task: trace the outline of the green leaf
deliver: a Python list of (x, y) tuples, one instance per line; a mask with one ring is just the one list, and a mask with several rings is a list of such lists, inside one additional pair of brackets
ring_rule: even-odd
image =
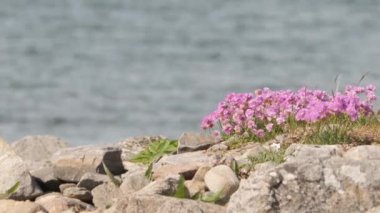
[(115, 175), (113, 175), (105, 164), (106, 163), (102, 162), (103, 167), (105, 171), (105, 172), (110, 179), (112, 183), (116, 185), (118, 187), (120, 187), (121, 183), (122, 185), (121, 181), (120, 181), (113, 176)]
[(166, 154), (170, 154), (175, 152), (177, 149), (177, 141), (173, 141), (165, 139), (166, 140), (163, 139), (149, 144), (147, 148), (136, 155), (132, 160), (133, 162), (137, 162), (145, 164), (149, 164), (149, 163), (157, 161), (163, 156)]
[(177, 189), (173, 196), (177, 198), (179, 198), (183, 199), (187, 197), (186, 194), (187, 196), (187, 189), (185, 185), (185, 180), (183, 176), (181, 174), (178, 184)]
[(20, 183), (18, 180), (16, 183), (3, 194), (0, 194), (0, 199), (7, 199), (13, 195), (15, 193), (16, 193), (20, 185)]
[(207, 195), (204, 195), (201, 197), (201, 201), (207, 202), (214, 203), (220, 200), (221, 200), (222, 196), (221, 198), (221, 194), (223, 190), (219, 191), (221, 192), (215, 193), (211, 193)]
[(153, 174), (153, 163), (150, 163), (148, 168), (145, 173), (145, 177), (149, 179), (150, 180), (152, 180)]

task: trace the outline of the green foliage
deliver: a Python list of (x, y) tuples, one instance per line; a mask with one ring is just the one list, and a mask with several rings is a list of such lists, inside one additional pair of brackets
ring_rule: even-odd
[(187, 189), (185, 185), (185, 180), (183, 176), (180, 176), (179, 182), (177, 188), (177, 189), (173, 195), (174, 197), (183, 199), (187, 197)]
[(234, 158), (233, 161), (232, 161), (230, 166), (231, 168), (234, 172), (237, 177), (239, 177), (240, 169), (240, 168), (236, 160)]
[(123, 183), (114, 177), (114, 176), (105, 164), (106, 163), (102, 162), (103, 167), (106, 174), (114, 185), (118, 187), (121, 187), (119, 186)]
[(204, 202), (215, 203), (221, 200), (222, 198), (222, 196), (221, 195), (223, 190), (219, 191), (221, 192), (215, 193), (210, 192), (207, 194), (200, 195), (199, 200), (203, 201)]
[(0, 199), (7, 199), (13, 195), (15, 193), (16, 193), (20, 185), (20, 183), (18, 180), (16, 183), (3, 194), (0, 194)]
[(149, 179), (150, 180), (152, 180), (153, 176), (153, 163), (150, 163), (146, 171), (145, 172), (145, 177)]
[(286, 148), (283, 148), (277, 151), (267, 151), (263, 152), (256, 156), (249, 156), (248, 158), (250, 162), (250, 167), (252, 168), (257, 164), (258, 164), (266, 162), (271, 161), (277, 164), (283, 163), (285, 161), (284, 157)]
[(158, 160), (164, 155), (167, 154), (171, 154), (175, 152), (176, 152), (177, 148), (178, 142), (174, 140), (173, 140), (162, 139), (157, 141), (150, 143), (148, 147), (144, 150), (137, 154), (131, 161), (145, 164), (149, 164)]

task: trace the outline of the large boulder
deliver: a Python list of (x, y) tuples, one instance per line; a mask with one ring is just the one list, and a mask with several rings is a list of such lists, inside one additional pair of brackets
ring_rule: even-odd
[(28, 201), (24, 201), (6, 200), (0, 200), (0, 212), (9, 213), (47, 213), (47, 212), (41, 205)]
[(0, 166), (1, 170), (0, 175), (0, 193), (3, 193), (14, 185), (18, 181), (21, 183), (16, 193), (11, 196), (12, 199), (21, 200), (33, 199), (43, 193), (40, 187), (30, 174), (26, 165), (23, 161), (12, 149), (6, 142), (0, 139)]
[(16, 154), (20, 156), (28, 165), (30, 171), (43, 167), (53, 154), (60, 149), (68, 147), (68, 143), (61, 139), (54, 136), (44, 135), (37, 135), (35, 136), (27, 136), (22, 138), (11, 144), (12, 147)]
[[(378, 153), (380, 150), (379, 146), (356, 147), (351, 149), (343, 156), (333, 146), (321, 146), (297, 145), (297, 150), (305, 150), (296, 152), (288, 151), (293, 153), (290, 160), (272, 169), (257, 170), (246, 180), (242, 180), (238, 191), (233, 194), (228, 205), (228, 212), (247, 212), (251, 213), (260, 212), (358, 212), (364, 212), (380, 205), (380, 158), (372, 153)], [(362, 151), (359, 155), (368, 157), (357, 157), (358, 150)]]
[(99, 146), (82, 146), (78, 147), (61, 149), (52, 156), (51, 160), (54, 167), (54, 175), (60, 180), (67, 182), (79, 182), (82, 176), (88, 172), (95, 173), (105, 174), (105, 172), (102, 163), (103, 162), (114, 175), (119, 175), (125, 172), (122, 162), (121, 157), (121, 150), (115, 147)]
[(159, 195), (138, 195), (136, 196), (125, 197), (118, 200), (112, 207), (105, 211), (105, 213), (128, 213), (133, 212), (156, 213), (169, 213), (173, 212), (180, 213), (218, 213), (225, 213), (225, 207), (213, 204), (187, 199), (181, 199)]

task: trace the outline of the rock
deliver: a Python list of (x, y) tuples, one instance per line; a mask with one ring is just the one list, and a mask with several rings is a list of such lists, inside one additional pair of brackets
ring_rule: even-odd
[(69, 187), (64, 189), (62, 193), (65, 197), (77, 199), (87, 203), (89, 203), (92, 201), (92, 197), (91, 192), (86, 189), (86, 188), (74, 186), (75, 187)]
[(136, 194), (141, 195), (152, 195), (157, 194), (171, 196), (177, 189), (178, 184), (180, 176), (178, 175), (174, 176), (171, 176), (167, 177), (164, 179), (154, 181), (150, 183), (146, 186), (140, 190), (136, 192)]
[(228, 146), (222, 143), (217, 143), (219, 144), (216, 144), (212, 146), (208, 149), (207, 148), (207, 152), (224, 152), (228, 150)]
[(120, 187), (121, 191), (125, 194), (129, 194), (137, 191), (143, 188), (150, 183), (150, 180), (149, 179), (145, 177), (145, 171), (140, 169), (132, 171), (129, 171), (122, 176), (123, 180), (122, 183)]
[(189, 197), (192, 197), (199, 193), (204, 193), (206, 188), (206, 186), (204, 182), (202, 181), (191, 180), (189, 181), (185, 181), (185, 185), (189, 194)]
[(59, 186), (62, 182), (55, 177), (54, 175), (54, 171), (53, 167), (49, 166), (51, 167), (44, 167), (30, 172), (33, 177), (38, 183), (44, 191), (59, 191)]
[(210, 154), (205, 153), (207, 152), (201, 151), (197, 151), (195, 152), (191, 152), (173, 155), (168, 155), (161, 158), (158, 162), (154, 164), (154, 169), (155, 169), (164, 165), (181, 165), (190, 164), (200, 166), (198, 167), (205, 166), (211, 166), (217, 162), (217, 160), (214, 155)]
[(189, 133), (183, 133), (180, 137), (178, 141), (178, 148), (177, 153), (191, 152), (208, 149), (209, 147), (216, 143), (216, 142), (215, 138), (209, 135), (204, 135), (197, 133), (193, 133), (187, 132)]
[[(379, 205), (380, 191), (380, 165), (378, 161), (368, 160), (375, 156), (377, 147), (373, 146), (360, 148), (357, 147), (343, 155), (338, 154), (337, 149), (331, 146), (326, 146), (317, 147), (307, 146), (300, 149), (303, 157), (306, 153), (316, 158), (307, 157), (305, 158), (295, 155), (293, 159), (269, 170), (257, 170), (246, 180), (242, 180), (239, 188), (231, 197), (228, 206), (228, 212), (250, 213), (261, 212), (364, 212), (373, 208)], [(359, 150), (363, 151), (359, 158), (355, 153)]]
[(1, 170), (0, 175), (0, 193), (3, 193), (14, 185), (18, 181), (21, 183), (16, 193), (11, 196), (12, 199), (21, 200), (33, 199), (43, 193), (40, 187), (37, 183), (31, 176), (25, 164), (21, 158), (12, 150), (10, 146), (0, 139), (0, 166)]
[(44, 165), (46, 161), (48, 161), (52, 155), (52, 154), (61, 149), (69, 146), (68, 143), (59, 138), (53, 136), (43, 135), (37, 135), (35, 136), (28, 136), (24, 137), (13, 143), (11, 145), (16, 154), (22, 158), (28, 165), (29, 170), (34, 171), (32, 170), (38, 169)]
[(380, 161), (380, 146), (372, 145), (362, 145), (364, 146), (360, 146), (354, 147), (349, 150), (345, 153), (344, 152), (344, 157), (349, 158), (354, 160), (363, 161)]
[(71, 209), (75, 212), (78, 212), (84, 210), (91, 211), (96, 209), (93, 206), (76, 199), (70, 198), (65, 197), (58, 193), (53, 192), (42, 196), (37, 198), (35, 202), (36, 203), (42, 206), (50, 213), (60, 213)]
[(119, 148), (103, 146), (81, 146), (79, 147), (69, 148), (63, 149), (55, 153), (52, 157), (52, 162), (54, 166), (54, 174), (57, 178), (66, 182), (79, 182), (79, 181), (83, 175), (89, 172), (92, 173), (98, 173), (105, 174), (102, 162), (104, 162), (110, 171), (115, 175), (121, 174), (125, 172), (121, 159), (121, 151)]
[(35, 203), (29, 201), (25, 201), (5, 200), (0, 200), (0, 211), (6, 213), (47, 213), (47, 212), (42, 206)]
[(341, 145), (319, 145), (297, 144), (293, 144), (289, 146), (289, 147), (286, 151), (285, 156), (286, 160), (298, 160), (303, 159), (305, 160), (310, 159), (314, 159), (312, 160), (318, 159), (322, 160), (330, 158), (333, 156), (341, 156), (343, 153), (343, 149)]
[(61, 193), (63, 193), (64, 190), (68, 188), (75, 187), (76, 187), (76, 184), (70, 183), (64, 183), (66, 184), (61, 184), (59, 187)]
[(97, 186), (107, 182), (109, 181), (109, 177), (107, 175), (94, 173), (85, 173), (81, 178), (78, 183), (77, 186), (80, 187), (86, 188), (86, 189), (91, 191), (93, 189)]
[(224, 159), (234, 159), (236, 160), (238, 164), (246, 164), (250, 163), (249, 159), (248, 158), (250, 157), (259, 155), (261, 153), (266, 151), (266, 149), (259, 143), (249, 143), (244, 146), (239, 148), (230, 150), (224, 153), (223, 154), (224, 158), (218, 163), (223, 163), (226, 165), (230, 165), (230, 162), (229, 162)]
[(185, 179), (189, 179), (193, 178), (194, 174), (195, 174), (199, 167), (197, 164), (181, 164), (177, 165), (165, 165), (158, 168), (153, 171), (153, 179), (163, 179), (171, 175), (180, 175), (184, 176)]
[(204, 178), (205, 182), (206, 185), (211, 192), (220, 194), (221, 197), (224, 198), (228, 197), (238, 189), (239, 185), (239, 180), (234, 172), (233, 172), (231, 168), (225, 165), (219, 165), (217, 166), (212, 168), (206, 173)]
[(380, 204), (379, 206), (372, 208), (365, 213), (379, 213), (380, 211)]
[(192, 180), (194, 181), (198, 181), (203, 182), (204, 180), (204, 178), (206, 174), (211, 168), (212, 167), (206, 166), (202, 166), (204, 167), (200, 167), (195, 174)]
[(128, 213), (133, 212), (156, 213), (170, 213), (174, 212), (179, 213), (222, 213), (226, 212), (225, 207), (213, 204), (187, 199), (180, 199), (172, 197), (168, 197), (159, 195), (139, 195), (137, 196), (125, 197), (117, 201), (117, 203), (109, 209), (104, 212), (107, 213)]
[(143, 150), (151, 143), (158, 140), (165, 139), (167, 139), (165, 137), (161, 136), (139, 136), (137, 137), (132, 137), (118, 143), (116, 146), (121, 149), (122, 153), (121, 155), (122, 161), (129, 161), (137, 154)]
[(123, 196), (123, 194), (120, 188), (116, 187), (113, 183), (108, 182), (100, 185), (94, 188), (91, 192), (91, 193), (93, 197), (93, 202), (95, 206), (96, 207), (100, 209), (106, 209), (113, 205), (117, 200), (119, 198)]

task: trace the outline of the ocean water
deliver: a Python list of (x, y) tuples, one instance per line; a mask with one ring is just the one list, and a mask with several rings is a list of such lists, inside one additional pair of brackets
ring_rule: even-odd
[(73, 145), (115, 142), (130, 136), (145, 135), (164, 135), (176, 139), (183, 131), (200, 131), (199, 125), (202, 117), (213, 110), (228, 92), (248, 92), (261, 87), (270, 87), (274, 89), (297, 88), (304, 86), (329, 90), (334, 88), (334, 78), (340, 73), (340, 84), (357, 83), (364, 73), (369, 72), (362, 84), (372, 83), (380, 87), (380, 0), (320, 0), (316, 1), (296, 0), (209, 0), (205, 1), (197, 0), (186, 1), (172, 0), (139, 1), (135, 0), (32, 0), (0, 0), (0, 136), (10, 141), (32, 134), (52, 134), (63, 138)]

